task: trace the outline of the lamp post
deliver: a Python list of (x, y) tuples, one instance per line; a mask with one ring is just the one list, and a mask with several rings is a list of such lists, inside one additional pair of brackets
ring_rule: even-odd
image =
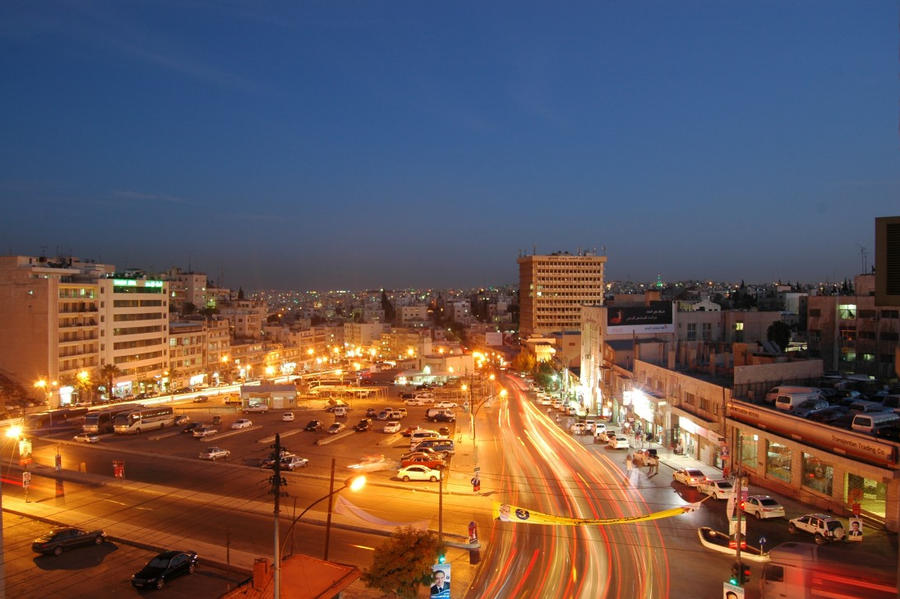
[(345, 480), (342, 486), (334, 489), (335, 459), (332, 457), (332, 463), (329, 493), (317, 499), (306, 507), (299, 515), (293, 518), (285, 534), (281, 546), (282, 548), (277, 557), (279, 561), (285, 544), (294, 527), (310, 509), (325, 500), (329, 498), (324, 555), (324, 559), (327, 560), (330, 540), (331, 521), (333, 505), (331, 499), (335, 495), (348, 488), (355, 492), (361, 490), (365, 485), (367, 479), (363, 476), (354, 476)]
[[(0, 471), (0, 597), (5, 597), (5, 571), (3, 551), (3, 521), (2, 498), (2, 471)], [(22, 433), (22, 427), (18, 426), (11, 426), (6, 430), (5, 435), (7, 438), (15, 441), (19, 439)]]

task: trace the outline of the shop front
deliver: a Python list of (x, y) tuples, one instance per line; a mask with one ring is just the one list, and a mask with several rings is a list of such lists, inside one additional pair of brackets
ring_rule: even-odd
[(727, 464), (726, 459), (728, 452), (724, 439), (715, 428), (716, 424), (700, 419), (677, 408), (672, 408), (672, 436), (675, 451), (698, 460), (709, 465), (724, 469)]
[(630, 408), (629, 418), (632, 422), (632, 428), (643, 436), (643, 440), (659, 443), (665, 443), (666, 417), (665, 408), (667, 404), (665, 398), (637, 389), (623, 393), (623, 404)]

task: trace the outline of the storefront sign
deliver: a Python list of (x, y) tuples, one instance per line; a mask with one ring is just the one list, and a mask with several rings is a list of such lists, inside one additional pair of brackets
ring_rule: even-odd
[(838, 429), (785, 414), (777, 413), (772, 410), (756, 408), (738, 401), (731, 401), (728, 407), (728, 417), (763, 430), (769, 431), (805, 444), (862, 460), (873, 465), (897, 465), (897, 450), (894, 445), (857, 433)]

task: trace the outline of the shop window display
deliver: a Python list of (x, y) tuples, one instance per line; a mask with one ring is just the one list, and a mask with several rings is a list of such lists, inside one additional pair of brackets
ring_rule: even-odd
[(757, 457), (758, 435), (741, 432), (740, 443), (739, 458), (742, 465), (755, 471), (757, 467)]
[(849, 506), (858, 503), (863, 511), (885, 518), (886, 511), (885, 507), (886, 485), (882, 482), (862, 477), (854, 474), (848, 473), (846, 476), (845, 495), (844, 500)]
[(767, 444), (766, 469), (767, 474), (772, 477), (787, 482), (791, 482), (791, 451), (788, 447), (776, 442), (768, 441)]
[(804, 452), (802, 455), (802, 478), (801, 482), (803, 486), (828, 496), (832, 495), (833, 483), (833, 466), (829, 463), (825, 462), (814, 456)]

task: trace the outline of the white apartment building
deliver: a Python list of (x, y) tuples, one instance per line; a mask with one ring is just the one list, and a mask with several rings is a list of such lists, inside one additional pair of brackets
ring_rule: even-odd
[(398, 310), (400, 319), (400, 323), (404, 326), (412, 326), (424, 324), (428, 319), (428, 307), (425, 303), (420, 305), (408, 305), (400, 306)]
[(518, 258), (519, 270), (520, 306), (519, 332), (522, 339), (532, 335), (544, 335), (555, 332), (579, 330), (580, 325), (581, 307), (585, 305), (603, 305), (603, 299), (605, 256), (598, 256), (591, 252), (579, 252), (578, 254), (558, 253), (547, 255), (523, 255)]
[(98, 279), (100, 326), (100, 365), (113, 364), (120, 370), (120, 374), (114, 381), (116, 395), (126, 395), (135, 391), (142, 384), (158, 383), (165, 375), (168, 365), (168, 286), (165, 281), (147, 278), (143, 276), (115, 276)]
[(241, 339), (262, 339), (263, 326), (266, 320), (267, 314), (265, 305), (251, 300), (234, 300), (219, 306), (219, 315), (229, 321), (233, 337)]
[(186, 303), (190, 303), (197, 309), (203, 308), (207, 302), (207, 277), (205, 273), (184, 272), (177, 268), (173, 268), (167, 274), (166, 278), (169, 282), (170, 300), (178, 311), (182, 311)]

